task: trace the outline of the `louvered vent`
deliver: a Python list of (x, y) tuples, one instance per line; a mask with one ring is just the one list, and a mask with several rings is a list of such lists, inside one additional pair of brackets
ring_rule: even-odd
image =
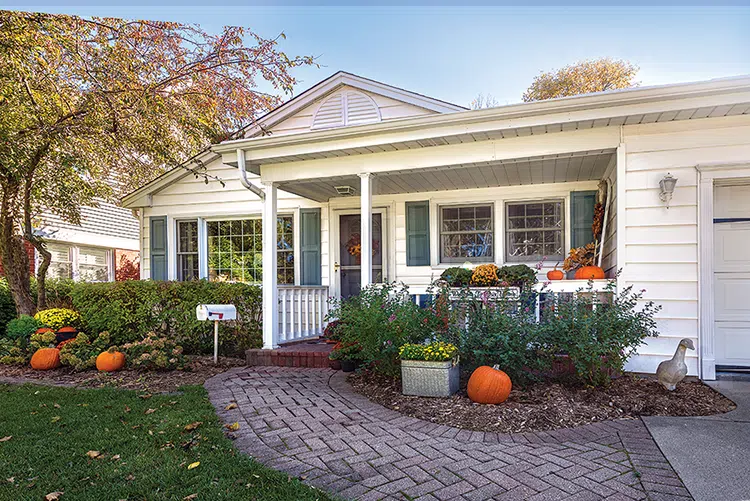
[(312, 129), (318, 129), (340, 127), (350, 125), (358, 125), (377, 122), (381, 120), (379, 109), (373, 100), (368, 96), (362, 93), (353, 91), (343, 91), (333, 95), (321, 104), (316, 113), (313, 119)]

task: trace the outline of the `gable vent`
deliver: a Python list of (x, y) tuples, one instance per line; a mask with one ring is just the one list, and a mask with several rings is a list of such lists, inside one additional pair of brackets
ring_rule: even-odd
[(358, 125), (377, 122), (381, 120), (380, 112), (375, 102), (368, 95), (355, 91), (343, 91), (334, 94), (321, 104), (314, 116), (311, 129), (319, 129)]

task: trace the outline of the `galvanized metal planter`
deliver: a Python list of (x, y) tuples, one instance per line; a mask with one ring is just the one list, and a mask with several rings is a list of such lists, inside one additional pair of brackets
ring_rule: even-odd
[(457, 392), (459, 388), (459, 366), (452, 361), (443, 362), (427, 361), (401, 360), (402, 380), (402, 394), (409, 395), (431, 397), (447, 397)]

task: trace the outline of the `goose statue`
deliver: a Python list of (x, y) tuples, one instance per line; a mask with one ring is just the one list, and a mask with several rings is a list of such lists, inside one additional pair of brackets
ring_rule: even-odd
[(685, 338), (679, 342), (674, 355), (670, 360), (666, 360), (660, 363), (656, 371), (658, 382), (668, 390), (673, 392), (676, 388), (676, 385), (680, 383), (686, 376), (688, 370), (685, 361), (685, 354), (687, 349), (696, 350), (691, 339)]

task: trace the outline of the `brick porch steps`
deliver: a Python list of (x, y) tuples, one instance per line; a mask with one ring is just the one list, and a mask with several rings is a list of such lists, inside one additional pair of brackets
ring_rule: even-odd
[(329, 368), (329, 363), (328, 356), (333, 348), (333, 344), (327, 344), (321, 341), (308, 341), (287, 345), (274, 350), (252, 349), (246, 351), (246, 366), (253, 366), (301, 367), (309, 368)]

